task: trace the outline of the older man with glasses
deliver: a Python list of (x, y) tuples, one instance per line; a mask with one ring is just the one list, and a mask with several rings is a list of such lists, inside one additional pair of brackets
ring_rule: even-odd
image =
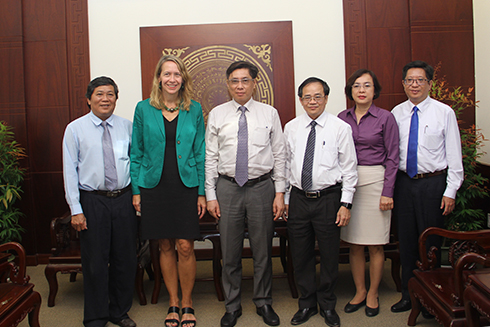
[[(299, 309), (290, 321), (293, 326), (307, 322), (310, 317), (318, 313), (318, 306), (327, 326), (340, 326), (340, 319), (335, 309), (337, 300), (334, 292), (337, 282), (340, 239), (340, 229), (349, 223), (353, 197), (358, 178), (356, 153), (350, 125), (331, 114), (325, 111), (330, 89), (326, 82), (316, 77), (309, 77), (298, 87), (298, 96), (306, 113), (290, 121), (285, 127), (287, 150), (286, 163), (288, 180), (291, 187), (285, 196), (286, 208), (285, 217), (288, 221), (288, 231), (293, 264), (297, 283), (301, 293), (299, 300)], [(315, 240), (320, 252), (320, 279), (317, 287), (316, 276)]]
[[(399, 128), (399, 169), (396, 180), (394, 196), (394, 213), (398, 222), (400, 251), (402, 267), (402, 299), (391, 307), (391, 312), (403, 312), (412, 309), (408, 289), (408, 282), (416, 268), (416, 261), (419, 260), (418, 245), (419, 235), (427, 228), (433, 226), (444, 228), (444, 217), (452, 212), (455, 206), (456, 193), (462, 183), (464, 177), (462, 161), (461, 142), (458, 125), (454, 111), (448, 106), (429, 97), (434, 71), (433, 67), (422, 61), (412, 61), (403, 68), (403, 84), (408, 100), (396, 106), (392, 111)], [(428, 241), (428, 248), (435, 246), (440, 249), (441, 238), (432, 236)], [(425, 318), (431, 317), (427, 311), (421, 311)], [(439, 258), (436, 262), (440, 263), (440, 251), (437, 251)]]

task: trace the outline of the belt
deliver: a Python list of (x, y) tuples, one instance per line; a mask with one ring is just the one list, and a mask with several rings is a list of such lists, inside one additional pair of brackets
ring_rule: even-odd
[[(271, 178), (271, 174), (270, 172), (268, 173), (263, 175), (257, 178), (251, 179), (250, 179), (243, 185), (246, 186), (251, 186), (257, 183)], [(225, 175), (218, 175), (221, 177), (234, 183), (236, 183), (236, 182), (235, 178)]]
[(303, 195), (308, 198), (318, 198), (334, 191), (341, 187), (341, 182), (321, 190), (317, 191), (304, 191), (294, 186), (292, 187), (292, 191), (296, 192), (297, 193)]
[(423, 173), (415, 175), (412, 179), (421, 179), (425, 178), (432, 177), (444, 174), (447, 172), (447, 169), (443, 169), (443, 170), (436, 171), (431, 173)]
[(93, 193), (99, 195), (105, 196), (111, 198), (116, 198), (125, 193), (131, 189), (131, 184), (130, 184), (124, 188), (119, 190), (107, 191), (102, 190), (86, 191), (85, 192)]

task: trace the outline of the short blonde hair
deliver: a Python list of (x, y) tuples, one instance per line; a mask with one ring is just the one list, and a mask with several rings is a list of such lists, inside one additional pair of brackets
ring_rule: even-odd
[(164, 108), (164, 101), (159, 80), (160, 75), (162, 71), (162, 67), (164, 63), (170, 61), (174, 62), (177, 66), (181, 75), (183, 80), (181, 89), (179, 91), (179, 97), (183, 103), (183, 109), (188, 111), (190, 107), (193, 93), (192, 79), (186, 67), (181, 59), (175, 56), (171, 55), (163, 55), (158, 62), (155, 70), (150, 98), (150, 104), (156, 108), (160, 110)]

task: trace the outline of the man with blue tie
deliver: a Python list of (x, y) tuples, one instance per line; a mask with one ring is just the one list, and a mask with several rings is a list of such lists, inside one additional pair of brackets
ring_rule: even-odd
[(80, 234), (81, 254), (84, 282), (84, 327), (105, 327), (108, 321), (123, 327), (136, 327), (135, 322), (127, 316), (132, 304), (137, 259), (136, 254), (137, 220), (132, 203), (132, 195), (130, 181), (129, 158), (132, 124), (129, 120), (113, 115), (118, 97), (118, 88), (114, 81), (107, 77), (98, 77), (89, 82), (86, 95), (89, 113), (71, 122), (66, 128), (63, 140), (63, 171), (66, 199), (71, 211), (71, 224)]
[[(400, 143), (400, 160), (394, 195), (394, 214), (397, 220), (402, 268), (402, 299), (391, 307), (391, 312), (403, 312), (411, 309), (411, 304), (408, 288), (408, 282), (416, 268), (416, 261), (419, 260), (418, 245), (419, 235), (427, 228), (432, 226), (444, 228), (444, 217), (454, 210), (456, 193), (462, 183), (464, 176), (462, 161), (461, 142), (457, 120), (454, 111), (447, 105), (429, 97), (434, 71), (433, 67), (422, 61), (414, 61), (407, 64), (403, 69), (403, 84), (408, 100), (396, 106), (392, 111), (399, 127)], [(435, 246), (440, 249), (441, 238), (431, 236), (428, 241), (428, 248)], [(422, 311), (424, 317), (430, 317), (427, 311)], [(438, 251), (438, 261), (440, 264), (440, 251)]]
[(285, 144), (279, 117), (277, 110), (269, 105), (256, 101), (252, 97), (257, 84), (258, 67), (246, 61), (238, 61), (231, 64), (226, 71), (227, 84), (232, 100), (216, 107), (209, 113), (205, 138), (206, 144), (206, 159), (205, 164), (207, 209), (214, 218), (219, 219), (219, 225), (223, 263), (222, 279), (225, 298), (226, 313), (221, 320), (221, 327), (235, 326), (238, 318), (242, 313), (241, 302), (241, 292), (242, 270), (241, 260), (245, 227), (247, 226), (254, 266), (254, 292), (253, 299), (257, 312), (267, 325), (276, 326), (280, 323), (278, 315), (273, 311), (271, 294), (272, 282), (272, 240), (274, 229), (273, 220), (280, 218), (284, 210), (285, 174)]

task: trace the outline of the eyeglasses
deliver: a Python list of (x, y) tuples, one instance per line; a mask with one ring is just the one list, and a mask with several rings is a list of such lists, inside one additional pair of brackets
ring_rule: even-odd
[(371, 84), (367, 83), (363, 84), (357, 83), (352, 86), (352, 89), (357, 90), (361, 90), (359, 89), (364, 88), (365, 90), (369, 90), (372, 86)]
[(247, 78), (240, 79), (230, 79), (229, 82), (232, 86), (237, 86), (241, 81), (242, 85), (247, 86), (254, 80), (249, 78), (248, 78)]
[(301, 100), (306, 103), (308, 103), (312, 100), (315, 100), (315, 102), (320, 103), (325, 99), (325, 96), (317, 95), (316, 95), (313, 97), (309, 95), (302, 97)]
[(427, 79), (418, 78), (420, 79), (415, 79), (407, 78), (409, 79), (404, 79), (403, 82), (406, 85), (411, 85), (415, 82), (417, 82), (418, 85), (421, 86), (425, 85), (429, 80)]

